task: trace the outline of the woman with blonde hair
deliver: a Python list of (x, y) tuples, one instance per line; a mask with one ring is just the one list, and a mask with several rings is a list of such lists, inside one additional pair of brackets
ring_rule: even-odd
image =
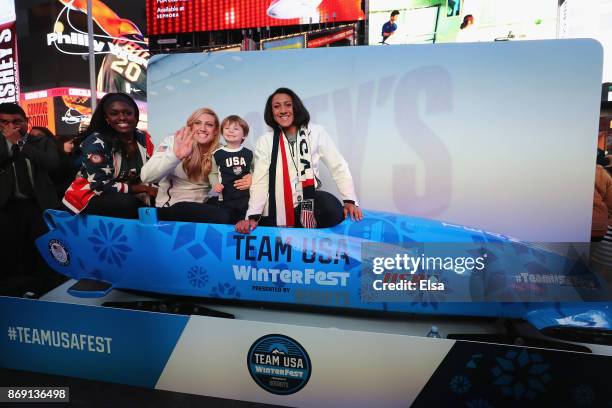
[[(185, 126), (171, 136), (162, 141), (153, 155), (141, 171), (142, 182), (159, 183), (159, 189), (155, 204), (158, 209), (159, 219), (166, 220), (213, 223), (229, 223), (231, 215), (228, 211), (218, 206), (215, 197), (210, 197), (211, 187), (209, 176), (212, 170), (212, 154), (220, 145), (219, 119), (215, 112), (208, 108), (199, 108), (190, 115)], [(240, 189), (248, 189), (250, 185), (250, 176), (236, 181), (236, 187)]]

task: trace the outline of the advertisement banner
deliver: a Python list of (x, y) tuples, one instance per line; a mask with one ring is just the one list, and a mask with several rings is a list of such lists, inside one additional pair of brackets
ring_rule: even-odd
[[(29, 36), (22, 42), (20, 52), (22, 68), (27, 73), (22, 77), (23, 86), (29, 89), (39, 89), (52, 84), (84, 88), (89, 88), (89, 79), (87, 57), (89, 51), (87, 32), (87, 0), (48, 0), (31, 7), (26, 11), (39, 17), (18, 22), (18, 29), (29, 31)], [(94, 40), (93, 45), (96, 57), (97, 90), (104, 92), (125, 92), (138, 101), (146, 102), (146, 70), (149, 55), (147, 39), (145, 37), (144, 1), (94, 0), (92, 14), (94, 22)], [(26, 12), (25, 5), (18, 5), (18, 11)]]
[(350, 27), (337, 30), (331, 31), (331, 33), (327, 32), (319, 33), (310, 35), (309, 33), (308, 38), (307, 48), (315, 48), (324, 46), (340, 41), (348, 39), (351, 40), (351, 46), (354, 38), (355, 31), (354, 27)]
[[(368, 18), (369, 24), (368, 41), (370, 45), (383, 43), (383, 27), (387, 23), (386, 34), (393, 33), (385, 39), (384, 44), (407, 44), (430, 43), (507, 41), (521, 40), (552, 39), (556, 38), (558, 0), (542, 0), (535, 2), (528, 0), (509, 0), (467, 1), (453, 0), (426, 2), (418, 0), (370, 0)], [(588, 9), (587, 5), (580, 1), (580, 9)], [(400, 12), (394, 17), (390, 16), (393, 10)], [(599, 3), (599, 0), (592, 0), (588, 3)]]
[(14, 21), (0, 24), (0, 103), (11, 102), (16, 103), (19, 99), (19, 77), (17, 47), (17, 39), (16, 26)]
[(561, 2), (559, 11), (558, 34), (558, 38), (592, 38), (598, 40), (604, 49), (604, 66), (602, 82), (608, 82), (612, 81), (612, 58), (610, 50), (612, 49), (612, 27), (610, 23), (610, 17), (612, 14), (612, 0), (584, 0), (580, 1), (572, 0), (565, 0)]
[(149, 35), (155, 35), (186, 32), (194, 32), (277, 26), (285, 26), (314, 23), (350, 21), (363, 20), (365, 15), (362, 9), (360, 0), (309, 0), (297, 2), (290, 0), (272, 0), (268, 1), (254, 0), (205, 0), (185, 1), (147, 0), (147, 24)]
[(21, 107), (24, 109), (28, 117), (30, 130), (33, 127), (45, 127), (55, 133), (55, 111), (53, 97), (43, 97), (28, 100), (22, 99), (20, 102)]
[(207, 50), (207, 52), (235, 52), (243, 50), (241, 49), (243, 48), (239, 45), (231, 45), (229, 46), (216, 48)]
[(55, 109), (57, 119), (55, 133), (58, 134), (74, 134), (78, 133), (81, 122), (89, 120), (92, 114), (89, 96), (65, 95), (54, 97), (54, 111)]
[[(391, 0), (371, 0), (368, 17), (369, 21), (369, 26), (368, 36), (370, 45), (382, 43), (383, 39), (382, 32), (391, 32), (391, 35), (385, 38), (384, 44), (429, 43), (434, 42), (440, 19), (445, 17), (439, 16), (442, 5), (433, 5), (424, 7), (421, 2), (414, 0), (403, 1)], [(394, 10), (400, 13), (393, 17), (391, 15)]]
[(306, 36), (303, 34), (297, 36), (279, 39), (273, 40), (261, 41), (260, 46), (262, 50), (277, 50), (296, 49), (305, 48), (306, 40)]
[[(48, 128), (55, 134), (74, 134), (78, 133), (80, 124), (91, 116), (90, 99), (91, 95), (88, 89), (62, 87), (24, 93), (19, 103), (24, 109), (28, 115), (30, 127), (34, 127), (39, 126)], [(96, 95), (100, 98), (103, 94)]]
[[(11, 334), (0, 338), (0, 366), (22, 370), (93, 379), (152, 388), (160, 376), (189, 318), (186, 316), (128, 311), (109, 308), (95, 307), (0, 297), (0, 326), (9, 327)], [(146, 338), (140, 337), (146, 333)]]
[[(309, 326), (283, 322), (231, 319), (193, 315), (187, 316), (35, 300), (0, 297), (0, 327), (4, 333), (0, 338), (0, 367), (129, 385), (152, 389), (291, 407), (427, 407), (439, 405), (441, 399), (449, 406), (487, 407), (605, 406), (612, 397), (607, 377), (600, 374), (610, 367), (612, 356), (587, 353), (400, 334), (402, 330), (397, 328), (381, 333), (351, 328), (347, 322), (331, 319), (332, 327), (317, 327), (318, 322), (308, 316)], [(349, 322), (380, 328), (379, 322), (353, 320)], [(180, 401), (167, 396), (166, 401)], [(417, 320), (412, 326), (423, 324)]]

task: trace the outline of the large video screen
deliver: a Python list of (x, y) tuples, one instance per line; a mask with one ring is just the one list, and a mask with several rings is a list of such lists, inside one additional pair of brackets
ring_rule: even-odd
[(225, 30), (248, 28), (276, 26), (284, 26), (315, 23), (354, 21), (364, 19), (364, 13), (361, 6), (361, 0), (201, 0), (188, 1), (184, 0), (173, 1), (153, 0), (147, 0), (147, 22), (149, 35), (154, 35), (174, 33)]
[(601, 44), (604, 49), (604, 65), (602, 82), (612, 82), (612, 0), (564, 0), (560, 6), (559, 15), (559, 38), (594, 38)]
[(271, 50), (294, 49), (298, 49), (305, 48), (306, 38), (304, 34), (293, 36), (285, 38), (262, 41), (261, 44), (261, 50)]
[(395, 30), (384, 43), (388, 44), (406, 44), (460, 42), (480, 42), (518, 40), (551, 39), (556, 38), (558, 0), (512, 0), (433, 0), (425, 2), (420, 0), (369, 0), (369, 27), (368, 32), (369, 44), (378, 44), (382, 42), (382, 29), (384, 24), (390, 21), (392, 11), (396, 10), (400, 13), (394, 18)]
[[(89, 68), (87, 58), (89, 50), (87, 39), (87, 0), (48, 0), (39, 2), (34, 6), (19, 2), (15, 3), (20, 14), (27, 15), (29, 19), (18, 19), (20, 70), (24, 91), (33, 91), (60, 86), (67, 86), (89, 88)], [(96, 68), (97, 90), (103, 92), (126, 92), (138, 101), (146, 102), (146, 69), (149, 55), (147, 39), (145, 37), (145, 7), (144, 0), (135, 1), (111, 0), (93, 0), (94, 40), (93, 46), (96, 57)]]
[[(382, 43), (382, 29), (383, 25), (390, 21), (392, 10), (400, 11), (394, 22), (396, 29), (391, 36), (384, 41), (388, 44), (433, 43), (435, 38), (436, 26), (438, 20), (439, 6), (433, 6), (414, 8), (415, 9), (405, 8), (411, 3), (398, 4), (394, 4), (398, 1), (378, 0), (373, 0), (370, 2), (369, 23), (369, 44), (373, 44)], [(392, 7), (398, 6), (402, 8), (396, 9)]]

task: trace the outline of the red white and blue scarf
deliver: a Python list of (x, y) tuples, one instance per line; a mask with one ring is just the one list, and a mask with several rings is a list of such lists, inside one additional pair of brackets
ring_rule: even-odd
[(280, 128), (275, 128), (273, 137), (272, 152), (269, 173), (269, 186), (270, 190), (269, 201), (269, 215), (275, 218), (277, 226), (295, 227), (296, 223), (294, 213), (293, 196), (295, 190), (298, 186), (291, 183), (291, 176), (290, 167), (294, 167), (298, 174), (299, 183), (302, 191), (300, 204), (300, 223), (305, 228), (316, 228), (316, 222), (314, 214), (314, 203), (315, 183), (312, 163), (309, 133), (307, 127), (301, 127), (298, 131), (294, 155), (289, 150), (289, 143)]

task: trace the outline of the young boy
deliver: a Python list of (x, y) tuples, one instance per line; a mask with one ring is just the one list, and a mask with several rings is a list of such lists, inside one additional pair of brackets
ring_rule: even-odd
[[(227, 144), (213, 153), (212, 167), (213, 169), (210, 176), (210, 180), (212, 187), (215, 192), (220, 193), (220, 201), (222, 206), (232, 211), (233, 224), (245, 218), (249, 200), (249, 190), (239, 190), (234, 187), (234, 182), (251, 172), (253, 159), (253, 152), (242, 145), (248, 134), (249, 130), (248, 124), (243, 119), (236, 115), (230, 115), (223, 120), (221, 124), (221, 132)], [(218, 181), (215, 173), (218, 168)]]

